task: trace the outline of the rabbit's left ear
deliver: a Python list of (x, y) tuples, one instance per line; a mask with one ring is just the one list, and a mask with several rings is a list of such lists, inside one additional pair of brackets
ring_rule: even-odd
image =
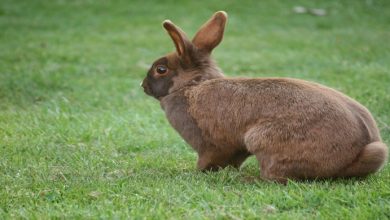
[(175, 45), (176, 49), (177, 52), (180, 57), (184, 57), (187, 54), (190, 47), (191, 43), (188, 39), (184, 31), (182, 31), (179, 27), (174, 24), (169, 20), (166, 20), (163, 22), (163, 26), (166, 30), (170, 36)]
[(209, 54), (222, 40), (223, 36), (226, 22), (227, 22), (227, 13), (223, 11), (218, 11), (199, 29), (192, 41), (195, 46), (200, 49), (208, 52)]

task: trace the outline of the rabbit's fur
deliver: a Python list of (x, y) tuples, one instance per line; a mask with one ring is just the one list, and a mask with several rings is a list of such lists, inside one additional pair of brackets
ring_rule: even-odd
[(303, 179), (364, 176), (377, 171), (384, 165), (388, 154), (387, 146), (382, 142), (376, 123), (368, 110), (356, 101), (337, 91), (318, 84), (297, 79), (283, 78), (226, 78), (210, 56), (213, 49), (221, 42), (227, 17), (225, 12), (216, 12), (200, 29), (191, 42), (182, 30), (169, 21), (164, 21), (163, 25), (175, 44), (176, 51), (165, 56), (154, 62), (142, 84), (146, 93), (158, 99), (170, 123), (178, 132), (197, 152), (199, 157), (197, 166), (201, 170), (216, 170), (228, 166), (239, 167), (248, 156), (255, 155), (259, 162), (262, 178), (283, 183), (289, 179)]

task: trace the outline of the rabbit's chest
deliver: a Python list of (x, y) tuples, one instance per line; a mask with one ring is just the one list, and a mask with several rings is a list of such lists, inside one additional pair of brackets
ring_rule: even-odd
[(185, 96), (179, 95), (170, 95), (161, 100), (161, 105), (164, 110), (168, 120), (171, 125), (181, 136), (185, 141), (193, 147), (196, 151), (200, 151), (202, 146), (207, 145), (202, 135), (202, 131), (197, 125), (195, 121), (188, 112), (188, 102)]
[(194, 105), (189, 103), (188, 99), (185, 95), (176, 94), (178, 95), (171, 95), (167, 96), (161, 101), (161, 105), (165, 112), (169, 122), (188, 144), (189, 144), (198, 152), (205, 148), (212, 147), (222, 147), (226, 148), (235, 147), (244, 147), (241, 138), (240, 131), (237, 130), (233, 124), (238, 125), (233, 120), (230, 124), (228, 122), (234, 119), (233, 117), (219, 118), (208, 114), (202, 115), (197, 114), (193, 115), (190, 110)]

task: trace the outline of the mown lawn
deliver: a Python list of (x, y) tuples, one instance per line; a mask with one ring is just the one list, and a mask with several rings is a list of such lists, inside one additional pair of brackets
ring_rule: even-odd
[[(175, 48), (160, 24), (168, 17), (192, 36), (196, 30), (215, 10), (226, 10), (229, 14), (229, 22), (224, 41), (213, 55), (228, 76), (285, 76), (315, 81), (340, 90), (367, 106), (378, 121), (384, 142), (390, 144), (390, 4), (388, 0), (313, 1), (240, 1), (226, 0), (201, 2), (197, 1), (128, 1), (0, 0), (0, 219), (29, 218), (119, 218), (150, 219), (314, 219), (390, 219), (390, 166), (364, 180), (351, 180), (298, 182), (290, 181), (287, 187), (255, 180), (259, 173), (256, 159), (250, 158), (240, 170), (228, 169), (215, 173), (201, 173), (195, 169), (196, 155), (168, 124), (158, 102), (144, 94), (139, 85), (151, 61)], [(322, 17), (293, 13), (292, 8), (298, 5), (313, 8), (325, 8), (329, 14)]]

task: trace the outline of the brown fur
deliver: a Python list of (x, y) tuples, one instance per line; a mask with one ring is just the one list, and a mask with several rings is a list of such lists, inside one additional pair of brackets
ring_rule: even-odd
[[(305, 179), (364, 176), (377, 171), (384, 165), (388, 154), (386, 145), (381, 142), (379, 131), (373, 118), (366, 108), (352, 99), (333, 89), (314, 83), (296, 79), (284, 78), (259, 78), (255, 79), (237, 78), (226, 78), (210, 57), (212, 49), (221, 42), (227, 17), (225, 12), (216, 12), (210, 20), (203, 25), (191, 43), (182, 30), (169, 21), (164, 21), (164, 27), (175, 43), (176, 51), (156, 61), (152, 66), (142, 84), (146, 93), (159, 99), (170, 123), (179, 133), (197, 152), (199, 157), (197, 166), (201, 170), (217, 170), (230, 165), (238, 168), (247, 157), (253, 154), (259, 161), (262, 178), (283, 183), (288, 179)], [(155, 68), (159, 65), (166, 65), (169, 70), (165, 75), (157, 74)]]

